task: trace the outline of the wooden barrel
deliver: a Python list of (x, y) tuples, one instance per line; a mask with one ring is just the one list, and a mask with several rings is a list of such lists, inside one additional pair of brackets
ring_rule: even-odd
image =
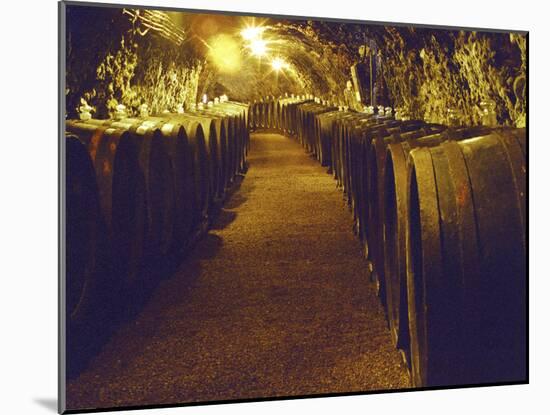
[(383, 258), (381, 238), (383, 189), (383, 171), (386, 147), (389, 143), (402, 141), (413, 137), (402, 134), (416, 131), (415, 134), (426, 135), (432, 133), (424, 129), (425, 123), (418, 120), (413, 121), (390, 123), (386, 125), (382, 125), (379, 129), (372, 130), (369, 135), (366, 165), (367, 175), (367, 216), (367, 234), (368, 244), (372, 249), (368, 249), (370, 259), (374, 264), (378, 276), (382, 276), (384, 263)]
[(295, 127), (296, 133), (296, 137), (299, 143), (303, 145), (304, 137), (304, 122), (305, 114), (303, 108), (305, 106), (309, 105), (309, 103), (301, 103), (296, 106), (296, 123)]
[(408, 141), (388, 144), (384, 164), (384, 187), (382, 239), (384, 246), (384, 271), (389, 325), (394, 344), (408, 353), (409, 343), (407, 294), (406, 279), (406, 248), (407, 186), (407, 156), (414, 148), (435, 146), (440, 144), (445, 140), (460, 140), (490, 133), (490, 129), (483, 127), (454, 130), (450, 130)]
[(256, 105), (256, 102), (252, 102), (254, 103), (251, 103), (248, 109), (248, 127), (252, 130), (256, 129), (255, 128)]
[(311, 152), (311, 147), (310, 142), (312, 131), (313, 125), (312, 121), (313, 115), (318, 109), (324, 108), (314, 102), (308, 101), (297, 105), (297, 134), (299, 142), (305, 147), (308, 152)]
[(346, 137), (348, 149), (347, 154), (349, 158), (347, 163), (349, 172), (348, 185), (350, 190), (349, 199), (354, 220), (354, 230), (363, 242), (364, 238), (363, 232), (366, 224), (365, 210), (366, 192), (366, 157), (367, 135), (384, 125), (379, 120), (371, 116), (363, 116), (348, 126), (347, 139)]
[(349, 141), (350, 131), (358, 120), (364, 116), (364, 114), (352, 113), (349, 117), (342, 120), (340, 129), (337, 137), (339, 149), (339, 156), (341, 168), (340, 167), (341, 177), (340, 179), (343, 192), (349, 207), (351, 205), (350, 182), (350, 173), (349, 169), (350, 165), (350, 154)]
[(346, 143), (347, 150), (343, 152), (347, 159), (345, 162), (349, 172), (343, 180), (347, 181), (347, 187), (349, 188), (348, 203), (350, 203), (354, 218), (354, 227), (362, 242), (364, 247), (365, 256), (368, 256), (367, 226), (368, 220), (368, 166), (367, 162), (372, 140), (376, 137), (389, 134), (386, 129), (396, 123), (392, 120), (381, 120), (380, 118), (366, 115), (362, 115), (361, 117), (353, 118), (348, 121), (347, 131), (343, 132), (344, 138), (340, 139), (342, 143)]
[(404, 122), (395, 127), (388, 128), (384, 127), (377, 131), (370, 143), (370, 148), (367, 157), (367, 190), (368, 194), (367, 199), (367, 245), (366, 250), (368, 257), (372, 263), (374, 268), (374, 277), (378, 284), (380, 297), (384, 308), (387, 309), (386, 298), (386, 292), (384, 272), (384, 254), (382, 237), (383, 209), (382, 203), (384, 195), (383, 171), (386, 146), (393, 142), (397, 142), (412, 138), (402, 133), (417, 131), (413, 134), (425, 135), (430, 133), (422, 129), (424, 123), (420, 121), (413, 122)]
[(302, 103), (296, 106), (296, 115), (297, 119), (296, 126), (296, 133), (298, 141), (304, 147), (305, 137), (305, 121), (307, 108), (312, 104), (309, 103)]
[(288, 136), (292, 136), (296, 130), (295, 119), (294, 121), (292, 112), (294, 100), (289, 100), (289, 101), (285, 103), (284, 109), (285, 113), (286, 125), (287, 128), (286, 133)]
[(239, 103), (227, 102), (216, 106), (212, 109), (217, 115), (228, 119), (229, 123), (227, 130), (228, 151), (230, 154), (229, 183), (233, 180), (236, 175), (246, 170), (246, 158), (249, 146), (249, 135), (248, 128), (246, 128), (247, 122), (246, 116), (247, 112), (247, 107)]
[(235, 175), (246, 170), (248, 149), (249, 149), (249, 133), (246, 127), (246, 120), (242, 111), (236, 107), (231, 109), (231, 115), (236, 115), (234, 127), (234, 137), (233, 142), (235, 147), (236, 157), (235, 155), (236, 163)]
[(333, 164), (332, 168), (333, 174), (337, 182), (337, 186), (343, 189), (344, 185), (344, 165), (345, 161), (344, 156), (345, 151), (342, 138), (344, 134), (343, 130), (345, 129), (346, 121), (349, 119), (356, 117), (356, 113), (350, 112), (342, 112), (334, 124), (332, 135), (332, 146), (331, 151)]
[(165, 260), (169, 256), (172, 245), (173, 233), (175, 220), (174, 179), (172, 166), (164, 144), (165, 140), (160, 129), (163, 123), (155, 120), (134, 119), (130, 118), (119, 121), (106, 121), (110, 126), (128, 131), (139, 150), (139, 165), (144, 178), (146, 193), (146, 227), (145, 248), (142, 275), (144, 279), (151, 279), (150, 283), (154, 283), (162, 272), (160, 265), (166, 264)]
[(77, 135), (86, 146), (94, 167), (100, 200), (101, 212), (106, 226), (111, 248), (112, 281), (109, 288), (115, 298), (125, 298), (122, 294), (140, 281), (140, 274), (144, 257), (147, 228), (146, 188), (144, 175), (139, 162), (140, 149), (136, 141), (132, 139), (128, 130), (76, 121), (68, 121), (66, 125), (67, 130)]
[(174, 224), (169, 258), (177, 264), (184, 253), (192, 237), (192, 232), (197, 224), (194, 221), (197, 200), (195, 185), (196, 176), (200, 175), (199, 167), (195, 164), (193, 152), (188, 140), (187, 134), (185, 128), (179, 123), (168, 121), (161, 126), (161, 131), (164, 138), (163, 142), (170, 160), (173, 171), (174, 185)]
[(275, 101), (273, 97), (269, 97), (266, 101), (266, 128), (270, 129), (274, 128), (275, 124)]
[[(161, 169), (161, 173), (154, 173), (156, 178), (149, 183), (158, 189), (160, 194), (169, 194), (172, 186), (172, 198), (163, 204), (169, 207), (162, 213), (162, 199), (148, 191), (149, 209), (154, 209), (157, 213), (154, 222), (163, 224), (165, 237), (160, 256), (167, 265), (174, 264), (166, 259), (175, 259), (176, 263), (191, 239), (194, 231), (202, 226), (207, 219), (207, 212), (209, 207), (211, 185), (210, 181), (211, 167), (208, 163), (208, 148), (201, 125), (199, 134), (195, 131), (197, 127), (192, 121), (197, 118), (182, 117), (177, 114), (163, 114), (156, 117), (152, 116), (144, 119), (128, 119), (117, 122), (109, 121), (110, 125), (126, 128), (130, 131), (135, 131), (139, 134), (151, 137), (152, 132), (146, 133), (147, 129), (154, 130), (155, 141), (151, 143), (158, 147), (159, 141), (163, 149), (161, 158), (163, 163), (155, 163), (154, 171)], [(153, 184), (159, 180), (163, 180), (169, 185), (159, 186)], [(171, 214), (171, 220), (162, 220), (162, 214)], [(161, 178), (168, 175), (168, 181)], [(169, 159), (167, 164), (164, 155)], [(154, 264), (154, 261), (147, 261)], [(144, 163), (142, 158), (142, 167)]]
[(203, 125), (208, 129), (208, 124), (201, 123), (196, 117), (177, 117), (177, 122), (181, 123), (185, 130), (191, 152), (194, 167), (194, 206), (193, 211), (195, 227), (200, 227), (207, 222), (210, 203), (210, 188), (211, 184), (210, 175), (211, 169), (209, 164), (207, 144)]
[(274, 101), (274, 109), (273, 107), (274, 115), (274, 121), (273, 119), (274, 124), (274, 128), (280, 131), (282, 129), (281, 120), (281, 114), (280, 109), (281, 111), (280, 103), (281, 99), (279, 98)]
[(192, 155), (194, 176), (193, 221), (195, 227), (201, 227), (208, 221), (208, 213), (210, 206), (212, 192), (211, 188), (212, 184), (211, 174), (212, 168), (209, 157), (210, 142), (205, 137), (211, 137), (211, 131), (212, 121), (205, 118), (190, 114), (163, 114), (164, 118), (168, 119), (172, 122), (180, 124), (184, 128), (187, 137), (188, 145)]
[(236, 164), (235, 175), (246, 171), (247, 161), (247, 156), (249, 148), (249, 133), (245, 126), (245, 122), (241, 119), (237, 119), (237, 123), (235, 125), (235, 138), (234, 140), (236, 152)]
[(264, 121), (263, 125), (265, 129), (269, 129), (270, 128), (271, 118), (271, 106), (272, 102), (269, 96), (264, 99)]
[(210, 204), (220, 201), (220, 195), (224, 195), (225, 189), (223, 184), (222, 165), (221, 156), (219, 153), (219, 142), (226, 140), (226, 136), (229, 120), (224, 120), (220, 115), (216, 115), (205, 111), (197, 111), (197, 112), (185, 114), (189, 116), (197, 116), (203, 128), (204, 135), (207, 153), (207, 158), (209, 167), (210, 189)]
[(318, 127), (317, 128), (318, 136), (317, 140), (318, 142), (319, 154), (318, 158), (322, 165), (329, 167), (330, 172), (332, 173), (332, 141), (335, 122), (343, 113), (336, 110), (333, 107), (331, 111), (320, 114), (317, 118)]
[(225, 110), (228, 109), (239, 115), (239, 122), (236, 128), (238, 136), (240, 140), (240, 157), (241, 171), (245, 171), (247, 162), (246, 163), (246, 158), (249, 150), (250, 142), (249, 131), (247, 127), (248, 123), (247, 119), (248, 115), (248, 106), (249, 105), (237, 102), (230, 101), (222, 103), (220, 106)]
[(106, 262), (107, 246), (104, 224), (101, 214), (98, 188), (93, 164), (85, 144), (74, 134), (68, 133), (66, 137), (66, 159), (65, 209), (66, 239), (66, 308), (67, 320), (70, 326), (89, 323), (90, 317), (96, 309), (98, 297), (102, 288), (102, 284), (109, 270)]
[(354, 170), (356, 166), (352, 165), (356, 155), (353, 151), (352, 144), (351, 142), (358, 126), (365, 122), (370, 124), (374, 123), (373, 117), (367, 114), (359, 113), (352, 113), (351, 116), (347, 117), (342, 120), (337, 139), (339, 143), (341, 171), (341, 183), (349, 206), (353, 208), (354, 197), (352, 181), (354, 178)]
[(296, 136), (301, 129), (302, 126), (301, 121), (301, 116), (299, 108), (300, 105), (311, 102), (311, 100), (304, 100), (297, 98), (281, 98), (273, 101), (272, 106), (272, 125), (288, 136)]
[(289, 115), (290, 135), (295, 137), (298, 133), (298, 128), (300, 128), (298, 109), (300, 105), (310, 101), (306, 100), (296, 99), (296, 100), (287, 105)]
[(259, 122), (260, 110), (259, 106), (260, 106), (259, 102), (255, 101), (252, 106), (252, 114), (250, 115), (253, 115), (252, 124), (254, 129), (257, 129), (259, 126), (260, 120)]
[(232, 183), (237, 174), (241, 171), (241, 166), (244, 160), (245, 146), (243, 132), (237, 119), (235, 119), (229, 124), (228, 137), (228, 167), (229, 183)]
[(242, 113), (236, 109), (232, 109), (228, 110), (221, 108), (217, 110), (219, 115), (229, 118), (228, 139), (228, 149), (231, 155), (230, 172), (230, 182), (239, 173), (245, 169), (246, 163), (246, 157), (249, 145), (249, 135), (245, 119)]
[(286, 98), (281, 104), (280, 112), (281, 114), (281, 118), (282, 130), (285, 135), (289, 135), (290, 133), (290, 121), (289, 108), (288, 106), (290, 101)]
[(295, 98), (291, 98), (286, 100), (283, 104), (283, 108), (285, 127), (285, 134), (289, 136), (294, 136), (296, 132), (297, 127), (296, 125), (295, 108), (299, 101)]
[[(243, 112), (243, 120), (240, 124), (240, 135), (242, 138), (242, 172), (246, 172), (248, 166), (247, 157), (250, 150), (250, 136), (248, 128), (246, 128), (246, 112)], [(245, 104), (239, 104), (241, 106)]]
[(288, 99), (284, 98), (286, 99), (283, 99), (278, 102), (279, 124), (279, 128), (284, 135), (288, 132), (287, 120), (286, 105), (288, 101)]
[(261, 101), (257, 101), (255, 104), (256, 109), (255, 120), (255, 127), (257, 128), (261, 128), (263, 113), (263, 104)]
[(259, 129), (261, 126), (261, 118), (262, 114), (261, 107), (261, 102), (257, 101), (253, 104), (254, 109), (253, 124), (254, 129)]
[(334, 153), (336, 156), (336, 176), (338, 184), (342, 189), (347, 199), (349, 196), (349, 186), (348, 182), (349, 176), (349, 131), (355, 124), (358, 120), (362, 119), (367, 115), (354, 112), (344, 112), (342, 116), (338, 119), (334, 133)]
[(407, 224), (407, 280), (412, 379), (415, 385), (424, 386), (522, 381), (526, 379), (526, 272), (525, 221), (526, 163), (522, 149), (525, 145), (524, 135), (504, 131), (461, 141), (448, 141), (436, 147), (414, 149), (409, 156), (409, 190)]
[(158, 259), (166, 255), (171, 244), (174, 224), (174, 180), (171, 162), (166, 150), (165, 141), (161, 129), (166, 120), (153, 117), (145, 118), (128, 118), (120, 120), (90, 120), (89, 123), (94, 123), (128, 131), (139, 149), (139, 163), (145, 181), (146, 191), (147, 226), (146, 249), (148, 257)]
[(315, 158), (319, 159), (319, 151), (317, 137), (318, 137), (317, 128), (318, 127), (317, 120), (318, 116), (322, 114), (333, 110), (333, 108), (314, 103), (311, 107), (306, 114), (305, 123), (305, 138), (306, 150), (311, 153), (312, 153)]
[(223, 142), (227, 140), (228, 121), (212, 111), (206, 110), (197, 111), (181, 114), (162, 114), (161, 117), (180, 123), (186, 126), (190, 120), (198, 122), (202, 126), (202, 131), (199, 137), (200, 141), (193, 147), (199, 152), (201, 169), (204, 169), (202, 175), (204, 179), (208, 178), (208, 185), (201, 185), (201, 192), (205, 194), (208, 200), (202, 203), (208, 209), (213, 206), (214, 202), (218, 202), (225, 191), (223, 168), (222, 153)]
[(232, 161), (232, 153), (227, 149), (231, 150), (231, 145), (235, 138), (235, 127), (236, 119), (212, 108), (197, 111), (185, 114), (200, 117), (204, 132), (210, 131), (205, 136), (207, 147), (210, 166), (210, 185), (211, 191), (210, 198), (212, 202), (218, 202), (224, 199), (226, 186), (231, 176), (231, 170), (230, 165)]
[(266, 102), (265, 102), (263, 98), (262, 98), (258, 104), (259, 110), (259, 114), (258, 121), (259, 119), (258, 127), (264, 129), (266, 128), (267, 124), (267, 111), (268, 107)]
[(314, 135), (315, 145), (315, 155), (320, 164), (325, 167), (330, 167), (330, 145), (328, 144), (330, 141), (330, 134), (332, 130), (333, 116), (338, 113), (336, 108), (327, 106), (325, 111), (318, 114), (315, 118)]
[(238, 170), (240, 155), (242, 151), (243, 139), (243, 132), (241, 124), (240, 124), (242, 120), (237, 117), (226, 117), (227, 125), (226, 130), (226, 134), (223, 152), (224, 153), (223, 157), (224, 185), (226, 189), (230, 187)]
[(219, 104), (220, 107), (224, 109), (229, 109), (231, 110), (239, 113), (244, 124), (243, 127), (246, 128), (248, 124), (247, 124), (249, 113), (249, 109), (250, 105), (249, 104), (233, 101), (226, 101), (224, 102)]

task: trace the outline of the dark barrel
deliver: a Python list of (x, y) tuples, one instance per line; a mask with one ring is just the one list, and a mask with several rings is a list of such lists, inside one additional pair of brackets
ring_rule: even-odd
[(66, 208), (65, 212), (66, 228), (66, 308), (69, 324), (73, 325), (87, 322), (95, 308), (101, 280), (107, 271), (105, 259), (106, 253), (106, 243), (104, 231), (104, 222), (101, 216), (99, 193), (93, 164), (85, 144), (74, 134), (66, 133)]
[(348, 162), (349, 176), (348, 180), (350, 189), (349, 194), (349, 202), (351, 206), (354, 220), (354, 230), (366, 247), (366, 228), (367, 218), (366, 214), (367, 186), (367, 156), (370, 145), (369, 139), (372, 135), (372, 132), (377, 131), (380, 127), (384, 125), (380, 120), (370, 116), (364, 116), (359, 118), (348, 127), (347, 136), (349, 161)]
[(131, 137), (129, 131), (106, 126), (68, 121), (66, 125), (67, 130), (77, 135), (86, 146), (94, 167), (99, 194), (101, 211), (106, 227), (111, 249), (110, 260), (113, 278), (109, 287), (115, 298), (125, 298), (116, 292), (128, 289), (138, 283), (144, 255), (147, 228), (146, 193), (145, 179), (139, 163), (140, 150), (138, 144)]
[(231, 162), (229, 153), (225, 151), (233, 139), (234, 121), (220, 115), (209, 109), (182, 114), (174, 115), (169, 115), (169, 119), (179, 120), (183, 118), (193, 118), (200, 122), (203, 130), (206, 149), (206, 158), (209, 170), (210, 190), (209, 199), (212, 204), (224, 198), (226, 177), (230, 170), (226, 164)]
[(343, 145), (342, 138), (344, 134), (343, 131), (347, 120), (356, 117), (356, 113), (344, 111), (342, 111), (342, 115), (340, 115), (334, 125), (331, 145), (332, 145), (331, 151), (332, 159), (332, 169), (334, 177), (336, 178), (338, 187), (344, 188), (344, 166), (345, 162), (344, 155), (345, 150)]
[(526, 165), (522, 149), (525, 145), (524, 131), (520, 133), (503, 130), (484, 136), (458, 141), (449, 141), (432, 148), (417, 148), (410, 153), (409, 160), (407, 234), (407, 279), (412, 378), (415, 385), (424, 386), (488, 383), (526, 380), (526, 279), (525, 216)]
[(315, 152), (317, 160), (321, 163), (322, 166), (330, 167), (331, 163), (330, 143), (332, 132), (332, 127), (334, 119), (337, 115), (339, 113), (335, 107), (327, 107), (327, 111), (319, 114), (315, 118), (316, 127), (315, 128), (315, 146), (316, 150)]
[[(140, 169), (144, 179), (146, 194), (145, 204), (146, 208), (146, 230), (142, 276), (145, 283), (154, 282), (171, 251), (175, 218), (175, 200), (173, 168), (165, 144), (165, 140), (160, 129), (163, 123), (153, 119), (149, 120), (133, 119), (129, 118), (121, 121), (108, 121), (109, 126), (129, 131), (131, 139), (137, 147), (139, 152), (138, 158)], [(146, 281), (152, 277), (152, 281)]]
[(476, 127), (453, 130), (447, 130), (443, 132), (397, 143), (388, 144), (384, 163), (384, 187), (382, 240), (384, 245), (384, 271), (386, 290), (386, 298), (388, 313), (388, 320), (393, 341), (398, 347), (408, 351), (409, 347), (408, 316), (406, 277), (406, 248), (407, 186), (407, 156), (414, 148), (435, 146), (440, 144), (445, 140), (458, 140), (477, 136), (489, 133), (491, 129), (484, 127)]
[[(165, 121), (152, 118), (144, 119), (129, 118), (121, 120), (89, 120), (92, 122), (126, 131), (130, 134), (130, 138), (138, 149), (138, 156), (139, 168), (145, 184), (145, 201), (146, 217), (143, 259), (141, 266), (141, 278), (150, 279), (152, 283), (162, 271), (162, 265), (169, 265), (165, 260), (169, 257), (173, 242), (173, 235), (175, 224), (175, 207), (174, 174), (172, 164), (165, 145), (165, 139), (160, 129)], [(139, 281), (140, 288), (145, 288)]]
[(163, 142), (165, 147), (166, 152), (170, 160), (174, 182), (174, 223), (169, 258), (177, 264), (192, 237), (192, 233), (196, 224), (193, 219), (194, 218), (197, 201), (195, 180), (200, 173), (194, 159), (193, 151), (189, 142), (185, 128), (180, 124), (168, 121), (161, 126), (161, 131), (164, 138)]
[[(302, 141), (307, 151), (312, 153), (317, 159), (319, 151), (317, 144), (317, 125), (316, 120), (319, 115), (333, 110), (333, 108), (312, 102), (302, 106), (303, 118), (302, 117), (303, 127), (303, 137)], [(304, 106), (309, 104), (309, 108)]]
[(382, 204), (384, 187), (383, 180), (383, 171), (386, 146), (391, 143), (407, 140), (409, 137), (402, 133), (412, 132), (416, 131), (416, 134), (426, 134), (426, 131), (422, 129), (425, 124), (421, 121), (400, 122), (397, 126), (387, 127), (385, 126), (371, 132), (370, 148), (368, 151), (366, 168), (367, 170), (367, 201), (368, 207), (366, 208), (367, 220), (366, 228), (367, 230), (368, 255), (374, 266), (375, 273), (379, 286), (379, 291), (384, 307), (387, 308), (386, 297), (384, 271), (384, 257), (382, 236), (383, 208)]
[(247, 166), (247, 162), (246, 158), (249, 150), (250, 142), (249, 131), (247, 127), (248, 105), (238, 102), (228, 101), (221, 104), (220, 106), (224, 111), (230, 110), (237, 114), (239, 118), (239, 122), (237, 128), (237, 132), (239, 140), (239, 173), (246, 171)]
[(266, 114), (265, 119), (266, 117), (266, 122), (265, 124), (266, 128), (274, 128), (275, 126), (275, 111), (276, 113), (275, 106), (276, 102), (274, 98), (269, 96), (266, 100)]
[(194, 185), (193, 210), (193, 223), (196, 228), (202, 227), (207, 221), (211, 198), (211, 188), (212, 182), (210, 176), (212, 171), (212, 167), (210, 163), (208, 142), (205, 137), (212, 135), (211, 128), (212, 122), (206, 118), (188, 114), (167, 114), (165, 118), (184, 127), (188, 145), (190, 151), (194, 175), (193, 179)]

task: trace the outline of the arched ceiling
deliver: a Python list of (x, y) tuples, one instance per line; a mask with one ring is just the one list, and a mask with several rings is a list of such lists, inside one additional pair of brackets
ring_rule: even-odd
[(378, 103), (399, 108), (413, 117), (446, 123), (450, 109), (457, 113), (464, 123), (474, 124), (480, 121), (480, 101), (489, 100), (495, 101), (497, 116), (501, 123), (521, 126), (525, 121), (526, 37), (518, 34), (468, 32), (420, 28), (282, 19), (274, 19), (182, 12), (162, 12), (147, 10), (70, 6), (68, 10), (67, 39), (67, 116), (74, 116), (83, 98), (95, 108), (98, 116), (108, 116), (121, 102), (134, 112), (144, 102), (154, 111), (172, 110), (179, 105), (189, 106), (206, 94), (208, 98), (225, 93), (234, 99), (246, 102), (269, 96), (312, 94), (338, 103), (342, 102), (347, 80), (351, 79), (350, 66), (366, 58), (366, 51), (370, 51), (377, 65), (376, 98)]

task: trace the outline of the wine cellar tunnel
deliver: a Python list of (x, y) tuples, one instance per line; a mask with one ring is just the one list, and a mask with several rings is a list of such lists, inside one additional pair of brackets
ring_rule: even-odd
[(526, 325), (526, 35), (519, 34), (228, 15), (72, 5), (67, 7), (65, 160), (67, 403), (70, 409), (282, 397), (428, 387), (522, 382), (527, 378)]

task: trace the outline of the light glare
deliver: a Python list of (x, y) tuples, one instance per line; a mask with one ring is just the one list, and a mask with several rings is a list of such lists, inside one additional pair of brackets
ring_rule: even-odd
[(272, 68), (276, 71), (280, 71), (282, 69), (287, 69), (289, 68), (289, 64), (281, 58), (277, 57), (271, 61)]
[(252, 41), (260, 37), (263, 32), (266, 29), (262, 27), (255, 27), (251, 26), (253, 27), (248, 27), (244, 28), (241, 32), (241, 36), (246, 40), (248, 41)]
[(250, 47), (251, 52), (254, 56), (261, 57), (266, 55), (267, 51), (267, 42), (261, 39), (257, 39), (253, 41), (252, 41), (249, 47)]

